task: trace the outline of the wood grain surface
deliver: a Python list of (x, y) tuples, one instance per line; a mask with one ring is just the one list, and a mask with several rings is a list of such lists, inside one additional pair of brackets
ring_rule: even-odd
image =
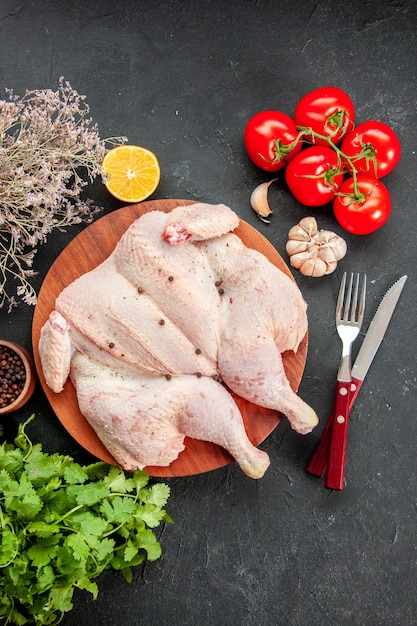
[[(83, 447), (98, 458), (112, 464), (117, 464), (79, 410), (74, 387), (69, 379), (60, 395), (52, 392), (46, 384), (42, 371), (38, 349), (40, 331), (54, 307), (55, 299), (64, 288), (82, 274), (91, 270), (102, 262), (111, 254), (120, 238), (133, 221), (148, 211), (157, 210), (168, 212), (178, 205), (193, 203), (191, 201), (168, 199), (145, 202), (124, 207), (99, 219), (74, 238), (52, 265), (41, 287), (33, 319), (32, 338), (35, 364), (42, 387), (56, 415), (70, 435)], [(184, 476), (206, 472), (223, 466), (233, 461), (231, 455), (221, 447), (207, 442), (186, 438), (186, 448), (169, 467), (146, 467), (151, 476), (165, 477)], [(249, 438), (257, 446), (278, 426), (282, 416), (278, 412), (256, 406), (233, 394), (242, 414)], [(269, 241), (242, 219), (236, 233), (247, 246), (261, 252), (273, 263), (291, 277), (291, 273), (281, 257)], [(283, 356), (286, 373), (293, 389), (298, 389), (304, 369), (307, 352), (308, 338), (306, 333), (297, 353), (286, 352)]]

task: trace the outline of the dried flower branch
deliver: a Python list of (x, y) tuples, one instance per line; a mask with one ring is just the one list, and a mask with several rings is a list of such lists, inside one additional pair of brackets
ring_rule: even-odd
[[(93, 124), (85, 97), (80, 95), (61, 77), (58, 90), (39, 90), (27, 91), (23, 97), (16, 96), (12, 90), (6, 90), (9, 100), (0, 100), (0, 309), (7, 303), (9, 310), (17, 304), (16, 295), (28, 304), (36, 304), (36, 293), (29, 279), (36, 274), (31, 268), (37, 245), (45, 242), (49, 233), (54, 229), (61, 229), (83, 221), (90, 222), (100, 209), (89, 200), (81, 200), (80, 195), (82, 189), (98, 175), (103, 176), (102, 161), (107, 150), (106, 144), (113, 145), (126, 142), (126, 138), (118, 137), (100, 140), (97, 124)], [(5, 289), (10, 280), (17, 284), (14, 294), (10, 295)]]

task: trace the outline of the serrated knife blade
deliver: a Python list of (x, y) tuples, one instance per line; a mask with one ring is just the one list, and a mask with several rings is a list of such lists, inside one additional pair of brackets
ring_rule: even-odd
[(361, 384), (365, 377), (381, 343), (393, 314), (407, 278), (405, 274), (391, 286), (382, 299), (369, 326), (358, 353), (351, 371), (352, 378)]

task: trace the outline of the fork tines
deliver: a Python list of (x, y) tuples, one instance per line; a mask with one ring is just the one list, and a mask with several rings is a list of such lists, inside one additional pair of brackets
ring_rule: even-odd
[[(361, 323), (363, 319), (365, 303), (366, 285), (366, 274), (363, 275), (363, 279), (359, 303), (358, 317), (356, 319), (356, 314), (358, 303), (360, 276), (358, 272), (355, 277), (353, 271), (350, 275), (348, 286), (346, 291), (347, 274), (344, 272), (340, 286), (336, 309), (336, 323), (338, 324), (342, 322), (346, 323), (351, 322)], [(344, 309), (342, 318), (342, 308)], [(354, 292), (352, 298), (352, 290)]]

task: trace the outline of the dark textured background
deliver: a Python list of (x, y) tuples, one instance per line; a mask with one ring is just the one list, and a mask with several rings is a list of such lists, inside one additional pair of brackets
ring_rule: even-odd
[[(383, 625), (410, 626), (417, 623), (416, 411), (415, 307), (417, 28), (417, 4), (409, 1), (290, 0), (224, 1), (102, 0), (0, 0), (0, 85), (21, 94), (27, 89), (56, 88), (61, 74), (86, 98), (103, 137), (118, 135), (156, 151), (163, 175), (154, 198), (182, 198), (225, 203), (262, 232), (284, 257), (288, 229), (309, 212), (292, 198), (281, 180), (270, 188), (270, 202), (275, 212), (269, 226), (257, 220), (248, 200), (254, 187), (269, 177), (249, 163), (241, 141), (247, 119), (260, 109), (277, 108), (291, 115), (298, 100), (309, 90), (332, 83), (347, 91), (356, 105), (357, 123), (374, 117), (393, 126), (402, 140), (403, 155), (399, 166), (385, 181), (392, 195), (393, 213), (385, 228), (367, 237), (346, 236), (349, 252), (333, 275), (315, 280), (293, 273), (309, 305), (310, 347), (300, 395), (315, 408), (323, 421), (313, 434), (303, 437), (293, 432), (284, 420), (262, 446), (271, 456), (271, 467), (261, 481), (250, 480), (233, 464), (210, 474), (169, 481), (173, 491), (167, 509), (176, 522), (159, 533), (164, 555), (159, 561), (136, 570), (133, 584), (127, 585), (120, 574), (108, 572), (99, 579), (100, 595), (95, 602), (87, 592), (76, 592), (74, 610), (63, 619), (64, 626), (104, 624), (108, 626), (228, 626)], [(365, 331), (383, 293), (403, 273), (409, 276), (399, 305), (352, 413), (345, 490), (335, 493), (327, 491), (320, 480), (307, 475), (304, 468), (331, 407), (340, 346), (334, 327), (334, 307), (341, 271), (367, 271), (369, 282)], [(65, 432), (38, 389), (30, 405), (7, 420), (9, 434), (33, 411), (38, 416), (28, 430), (32, 438), (43, 442), (45, 450), (72, 454), (80, 463), (91, 460)], [(32, 309), (21, 304), (12, 314), (0, 311), (0, 336), (30, 347)], [(63, 234), (55, 233), (35, 256), (38, 287), (55, 257), (78, 231), (75, 227)], [(88, 194), (108, 212), (120, 207), (97, 181)], [(314, 211), (320, 227), (340, 231), (328, 207)]]

